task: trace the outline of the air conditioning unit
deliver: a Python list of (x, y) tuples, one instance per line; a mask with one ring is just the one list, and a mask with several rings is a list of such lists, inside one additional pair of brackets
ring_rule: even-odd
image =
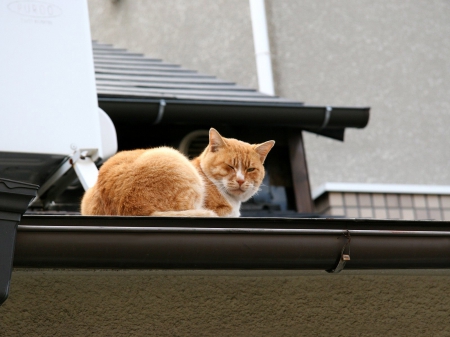
[(48, 195), (50, 190), (61, 191), (68, 182), (63, 178), (70, 170), (74, 170), (85, 189), (95, 183), (97, 171), (94, 163), (100, 159), (105, 159), (117, 151), (117, 141), (114, 127), (108, 116), (98, 108), (88, 10), (86, 1), (53, 0), (48, 2), (29, 0), (0, 0), (0, 47), (0, 177), (41, 185), (38, 196)]

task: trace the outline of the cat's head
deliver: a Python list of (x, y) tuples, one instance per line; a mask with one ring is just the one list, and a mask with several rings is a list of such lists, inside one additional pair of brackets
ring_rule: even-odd
[(200, 157), (201, 161), (200, 165), (203, 171), (210, 180), (215, 184), (222, 194), (226, 195), (233, 198), (238, 201), (246, 201), (257, 192), (262, 181), (265, 173), (263, 164), (267, 155), (276, 142), (272, 140), (259, 144), (251, 144), (234, 139), (222, 137), (213, 127), (209, 132), (209, 144)]

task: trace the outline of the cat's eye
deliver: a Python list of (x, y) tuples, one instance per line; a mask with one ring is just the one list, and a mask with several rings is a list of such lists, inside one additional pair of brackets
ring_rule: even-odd
[(255, 168), (249, 168), (248, 167), (247, 172), (251, 172), (255, 170)]
[(232, 166), (228, 164), (226, 165), (233, 170), (234, 170), (236, 169)]

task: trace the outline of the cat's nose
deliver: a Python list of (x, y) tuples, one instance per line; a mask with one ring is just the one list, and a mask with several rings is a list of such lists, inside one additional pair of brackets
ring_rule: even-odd
[(236, 179), (236, 180), (240, 187), (245, 181), (244, 179)]

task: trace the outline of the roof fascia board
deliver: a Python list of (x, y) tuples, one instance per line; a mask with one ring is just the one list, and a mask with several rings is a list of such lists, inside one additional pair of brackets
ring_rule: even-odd
[[(324, 128), (324, 122), (326, 107), (316, 106), (308, 106), (301, 103), (295, 103), (285, 102), (281, 103), (259, 102), (234, 102), (199, 100), (186, 100), (164, 99), (166, 106), (162, 124), (173, 123), (193, 124), (204, 123), (216, 123), (241, 124), (245, 119), (258, 124), (266, 124), (298, 128), (339, 140), (343, 140), (344, 129), (349, 127), (354, 128), (363, 128), (368, 124), (370, 108), (340, 107), (334, 108), (327, 120), (327, 124)], [(137, 99), (110, 97), (99, 97), (99, 106), (112, 117), (120, 117), (123, 111), (127, 111), (127, 115), (136, 108), (141, 112), (132, 115), (137, 119), (141, 114), (143, 120), (151, 120), (150, 115), (157, 115), (161, 99)], [(219, 113), (216, 109), (226, 109), (227, 113)], [(255, 112), (259, 116), (255, 121)], [(217, 113), (210, 113), (214, 108)], [(254, 113), (250, 114), (252, 108)]]

